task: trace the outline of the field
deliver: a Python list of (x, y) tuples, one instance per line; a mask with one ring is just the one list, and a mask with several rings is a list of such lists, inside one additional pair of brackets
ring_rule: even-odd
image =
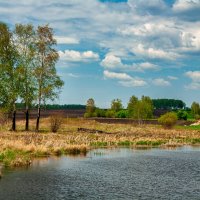
[(17, 132), (9, 132), (10, 123), (1, 127), (0, 132), (0, 162), (7, 166), (18, 166), (29, 165), (33, 158), (53, 155), (72, 154), (81, 154), (85, 155), (87, 151), (93, 148), (108, 147), (117, 147), (121, 146), (133, 148), (140, 147), (159, 147), (163, 148), (174, 147), (182, 145), (196, 145), (200, 144), (200, 130), (198, 126), (194, 127), (183, 127), (178, 126), (173, 129), (167, 130), (158, 125), (147, 125), (125, 124), (112, 124), (100, 123), (93, 120), (88, 120), (81, 118), (64, 118), (62, 126), (58, 133), (52, 133), (50, 130), (50, 118), (42, 118), (41, 121), (40, 132), (38, 133), (34, 132), (35, 120), (30, 120), (30, 129), (33, 131), (25, 132), (24, 129), (24, 121), (20, 119), (17, 123)]

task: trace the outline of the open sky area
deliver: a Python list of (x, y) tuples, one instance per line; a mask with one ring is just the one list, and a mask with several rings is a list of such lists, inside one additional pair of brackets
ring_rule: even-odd
[(200, 0), (85, 0), (0, 0), (0, 20), (8, 24), (12, 30), (16, 23), (31, 23), (35, 25), (43, 25), (48, 23), (53, 29), (58, 43), (57, 47), (60, 57), (59, 61), (56, 66), (58, 72), (64, 81), (65, 85), (59, 99), (54, 103), (67, 104), (85, 104), (88, 98), (94, 98), (97, 106), (102, 107), (109, 107), (111, 101), (115, 98), (121, 99), (125, 107), (131, 95), (140, 97), (143, 95), (153, 98), (169, 98), (182, 99), (189, 107), (193, 101), (200, 102)]

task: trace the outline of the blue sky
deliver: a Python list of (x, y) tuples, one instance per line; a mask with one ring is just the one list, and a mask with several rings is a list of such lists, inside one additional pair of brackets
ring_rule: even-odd
[(9, 25), (12, 29), (16, 23), (32, 23), (36, 26), (48, 23), (54, 30), (58, 44), (57, 48), (59, 52), (60, 59), (56, 66), (58, 72), (65, 82), (65, 85), (59, 99), (55, 103), (66, 104), (85, 104), (88, 98), (94, 98), (97, 106), (102, 107), (109, 107), (112, 99), (117, 98), (121, 99), (125, 107), (131, 95), (141, 96), (146, 94), (152, 98), (172, 98), (181, 99), (186, 102), (188, 106), (194, 101), (200, 102), (200, 0), (99, 0), (29, 0), (23, 0), (19, 1), (15, 0), (0, 0), (0, 19)]

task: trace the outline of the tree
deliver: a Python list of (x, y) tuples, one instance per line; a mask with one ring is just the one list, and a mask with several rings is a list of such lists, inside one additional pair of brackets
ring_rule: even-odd
[(141, 103), (142, 103), (143, 115), (142, 114), (143, 119), (151, 119), (153, 115), (153, 103), (150, 97), (146, 96), (142, 96)]
[(112, 99), (111, 106), (111, 110), (114, 110), (112, 111), (117, 112), (121, 110), (122, 108), (123, 110), (122, 101), (119, 99), (114, 99), (113, 101)]
[(134, 96), (132, 96), (129, 101), (127, 108), (129, 117), (134, 118), (135, 115), (136, 117), (136, 112), (135, 114), (136, 110), (136, 107), (138, 102), (138, 98)]
[(18, 60), (18, 55), (16, 50), (16, 46), (14, 44), (13, 35), (10, 31), (7, 25), (3, 23), (0, 23), (0, 89), (0, 96), (1, 105), (5, 107), (8, 111), (12, 113), (12, 125), (11, 130), (15, 131), (16, 129), (16, 102), (19, 96), (20, 90), (21, 79), (20, 75), (20, 70), (19, 66), (17, 62)]
[(15, 43), (19, 55), (18, 60), (20, 71), (21, 76), (22, 80), (21, 91), (20, 97), (25, 104), (26, 111), (25, 113), (26, 119), (25, 130), (28, 131), (29, 129), (29, 107), (32, 103), (34, 99), (35, 95), (36, 88), (35, 87), (35, 77), (33, 76), (34, 68), (35, 48), (34, 50), (35, 34), (34, 27), (30, 24), (24, 25), (20, 24), (16, 24), (15, 29)]
[(58, 95), (64, 83), (63, 82), (57, 74), (56, 70), (55, 65), (59, 57), (59, 56), (57, 52), (54, 48), (55, 44), (56, 46), (56, 41), (53, 36), (53, 29), (48, 26), (49, 25), (46, 25), (42, 26), (38, 26), (36, 33), (36, 44), (35, 48), (37, 56), (36, 55), (36, 59), (35, 66), (36, 64), (35, 74), (37, 86), (37, 105), (38, 109), (36, 125), (36, 131), (40, 130), (39, 129), (39, 125), (41, 110), (41, 104), (43, 101), (44, 105), (47, 100), (53, 100), (58, 97)]
[(96, 108), (95, 107), (95, 102), (93, 98), (91, 98), (87, 100), (86, 109), (85, 117), (92, 117), (94, 113)]
[(134, 118), (132, 119), (136, 119), (140, 122), (143, 119), (148, 119), (152, 118), (153, 114), (153, 104), (151, 99), (149, 98), (151, 97), (143, 96), (142, 96), (141, 100), (138, 100), (138, 98), (134, 96), (132, 96), (129, 101), (127, 109), (128, 109), (129, 117)]
[(200, 107), (199, 103), (195, 102), (193, 102), (191, 106), (191, 110), (193, 114), (193, 115), (200, 114)]

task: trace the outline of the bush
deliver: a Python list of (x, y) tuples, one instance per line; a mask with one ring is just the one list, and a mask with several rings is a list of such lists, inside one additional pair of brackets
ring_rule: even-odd
[(55, 133), (60, 129), (63, 122), (63, 117), (62, 116), (54, 115), (56, 116), (51, 116), (50, 119), (50, 127), (52, 132)]
[(118, 112), (117, 112), (115, 116), (118, 118), (128, 118), (128, 111), (126, 110), (122, 110)]
[(106, 115), (107, 118), (114, 118), (116, 113), (114, 112), (116, 111), (111, 110), (107, 110), (105, 115)]
[(102, 109), (97, 108), (95, 111), (96, 118), (97, 117), (105, 117), (106, 115), (106, 111)]
[(188, 115), (186, 111), (179, 110), (177, 114), (178, 119), (181, 120), (187, 120), (188, 119)]
[(163, 127), (167, 128), (171, 128), (175, 125), (177, 121), (177, 117), (176, 113), (172, 112), (169, 112), (161, 116), (158, 120), (158, 121)]

